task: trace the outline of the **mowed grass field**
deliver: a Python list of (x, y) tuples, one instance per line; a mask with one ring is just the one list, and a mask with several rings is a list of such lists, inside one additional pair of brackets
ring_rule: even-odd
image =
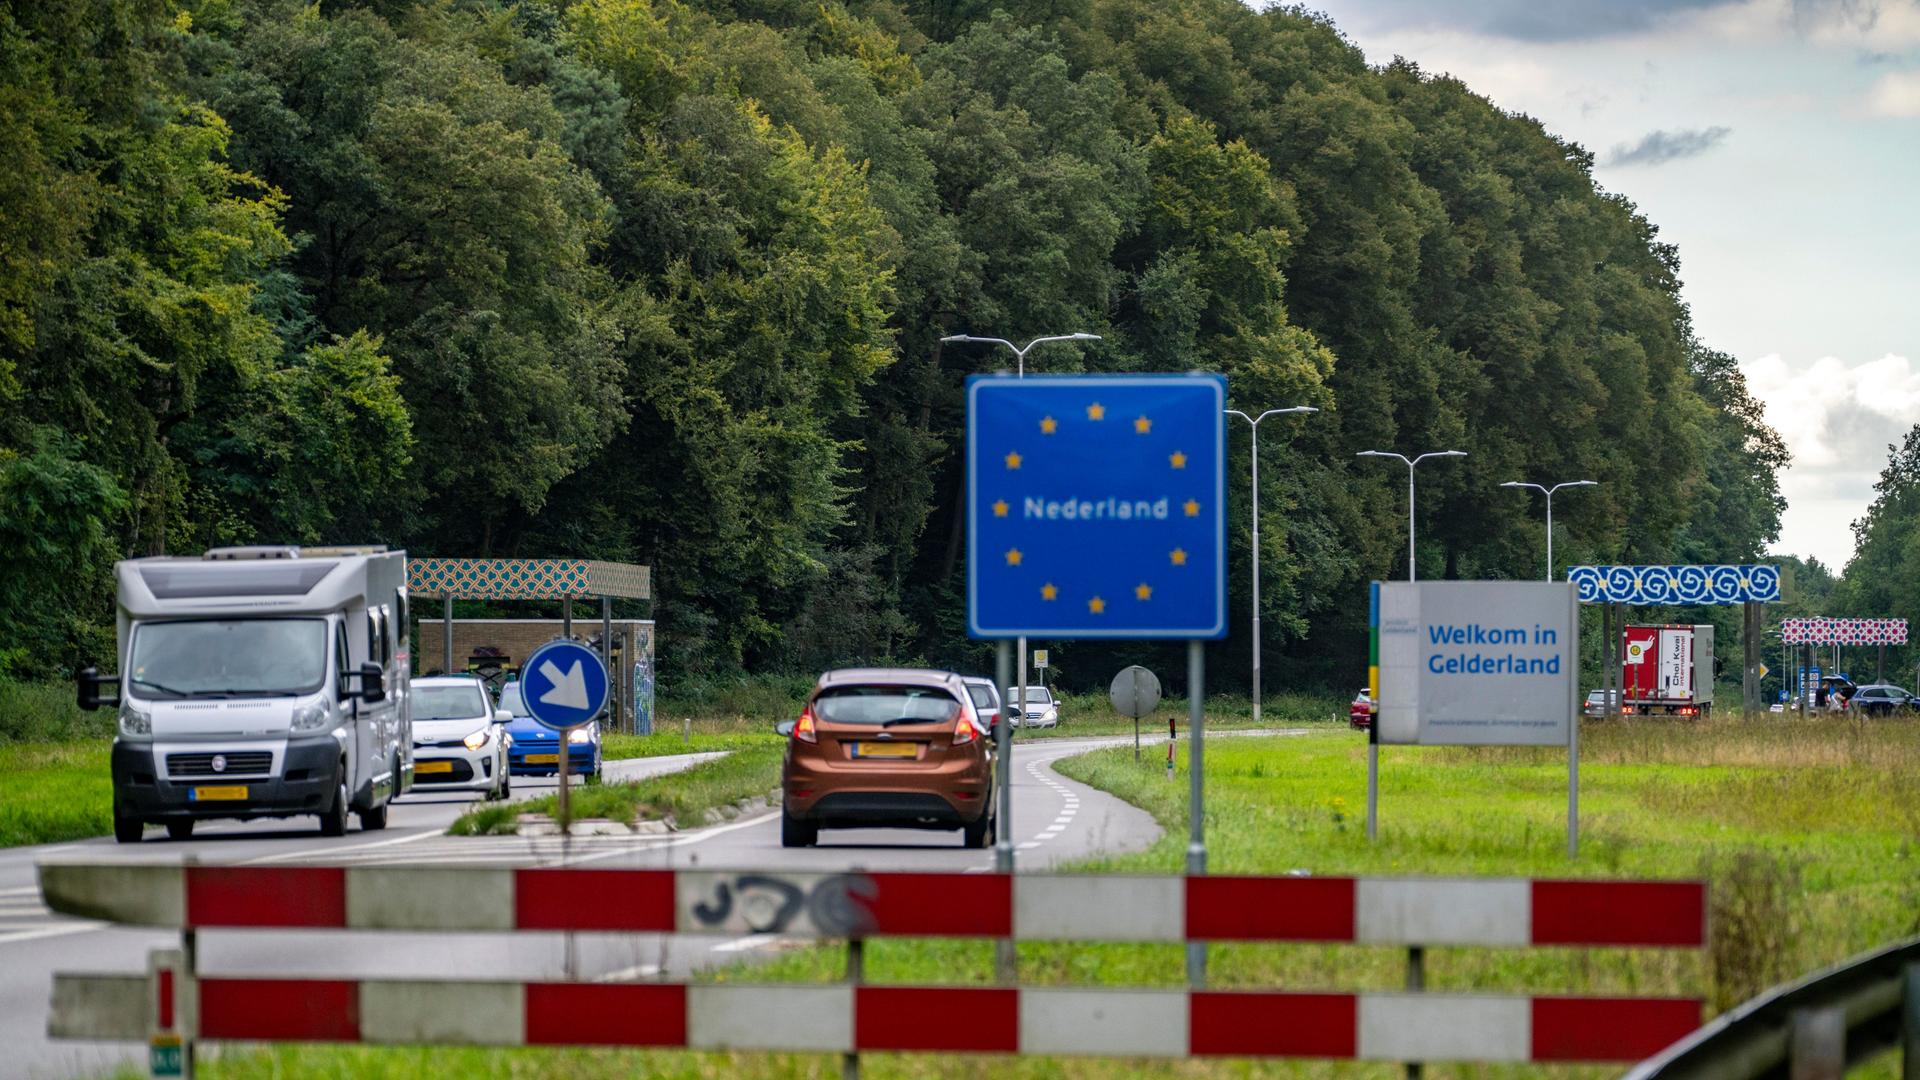
[[(1364, 739), (1327, 726), (1300, 736), (1222, 739), (1207, 746), (1208, 838), (1214, 872), (1707, 878), (1712, 882), (1714, 942), (1710, 951), (1431, 949), (1426, 962), (1429, 990), (1699, 996), (1717, 1011), (1775, 982), (1920, 930), (1920, 722), (1766, 719), (1687, 724), (1642, 722), (1582, 727), (1582, 854), (1570, 862), (1564, 852), (1566, 758), (1559, 752), (1509, 749), (1383, 749), (1381, 839), (1370, 845), (1364, 834)], [(838, 1075), (838, 1058), (822, 1055), (744, 1055), (595, 1050), (372, 1049), (305, 1046), (231, 1052), (207, 1064), (207, 1076), (252, 1080), (335, 1077), (824, 1077)], [(869, 1054), (868, 1077), (1384, 1077), (1400, 1075), (1398, 1066), (1326, 1062), (1064, 1060)], [(1211, 983), (1219, 987), (1349, 990), (1397, 988), (1404, 980), (1404, 952), (1393, 948), (1236, 945), (1212, 949)], [(1173, 782), (1155, 755), (1138, 764), (1125, 747), (1068, 760), (1062, 771), (1131, 799), (1159, 817), (1169, 832), (1148, 851), (1076, 866), (1086, 871), (1175, 872), (1184, 861), (1187, 779), (1184, 749)], [(1019, 949), (1023, 984), (1169, 986), (1183, 982), (1183, 952), (1178, 946), (1028, 944)], [(884, 983), (985, 985), (992, 981), (992, 944), (978, 941), (881, 941), (867, 946), (866, 978)], [(791, 951), (759, 967), (726, 969), (704, 977), (740, 981), (833, 981), (844, 977), (844, 950), (831, 945)], [(1428, 1076), (1612, 1076), (1618, 1068), (1533, 1068), (1435, 1065)], [(1897, 1060), (1885, 1058), (1855, 1075), (1893, 1077)]]

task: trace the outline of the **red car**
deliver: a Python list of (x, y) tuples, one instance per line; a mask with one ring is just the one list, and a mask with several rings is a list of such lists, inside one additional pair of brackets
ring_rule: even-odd
[(1351, 727), (1358, 730), (1367, 730), (1371, 728), (1374, 708), (1369, 689), (1362, 687), (1349, 706), (1349, 722)]

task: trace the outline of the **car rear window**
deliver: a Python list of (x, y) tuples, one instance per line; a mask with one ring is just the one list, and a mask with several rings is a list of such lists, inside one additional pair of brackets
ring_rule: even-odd
[(838, 724), (884, 725), (890, 722), (935, 722), (953, 719), (960, 703), (943, 689), (927, 687), (873, 686), (843, 686), (826, 689), (813, 701), (814, 712), (821, 720)]
[(968, 689), (974, 705), (978, 708), (991, 708), (996, 704), (993, 691), (988, 687), (969, 684)]

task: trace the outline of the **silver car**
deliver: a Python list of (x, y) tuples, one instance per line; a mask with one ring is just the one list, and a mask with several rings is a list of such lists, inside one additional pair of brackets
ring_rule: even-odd
[[(1013, 722), (1015, 726), (1023, 726), (1035, 728), (1053, 728), (1059, 723), (1059, 703), (1049, 688), (1042, 686), (1027, 686), (1025, 690), (1025, 708), (1014, 710)], [(1009, 697), (1017, 697), (1017, 692), (1010, 688)]]
[(991, 735), (999, 721), (1001, 713), (1002, 699), (992, 680), (983, 677), (971, 676), (963, 676), (963, 681), (971, 697), (980, 721)]
[(430, 788), (484, 792), (487, 799), (506, 798), (510, 793), (507, 723), (510, 714), (495, 710), (482, 682), (472, 675), (423, 677), (410, 682), (413, 708), (414, 791)]

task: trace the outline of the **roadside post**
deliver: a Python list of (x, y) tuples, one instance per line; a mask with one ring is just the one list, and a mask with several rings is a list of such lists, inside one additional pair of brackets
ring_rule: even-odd
[(526, 661), (521, 678), (523, 701), (530, 717), (558, 734), (557, 749), (559, 823), (563, 836), (570, 833), (569, 775), (571, 731), (596, 719), (607, 705), (611, 683), (608, 670), (597, 652), (581, 643), (562, 637), (539, 647)]
[[(155, 949), (149, 953), (147, 989), (150, 998), (149, 1075), (154, 1078), (177, 1078), (189, 1080), (196, 1074), (192, 1036), (194, 1027), (193, 1002), (198, 998), (193, 986), (194, 976), (187, 949)], [(183, 936), (191, 935), (192, 930), (185, 930)]]
[[(1193, 873), (1205, 868), (1202, 763), (1204, 642), (1226, 635), (1225, 526), (1225, 377), (1195, 372), (1187, 375), (971, 376), (967, 383), (968, 632), (977, 639), (1018, 641), (1017, 708), (1024, 712), (1028, 637), (1059, 640), (1188, 640), (1194, 771), (1188, 864)], [(1189, 976), (1195, 987), (1204, 981), (1205, 945), (1193, 944), (1189, 953)], [(1010, 807), (1004, 802), (999, 829), (1011, 829)]]
[(1133, 665), (1119, 671), (1110, 685), (1110, 700), (1121, 715), (1134, 719), (1135, 757), (1137, 763), (1141, 758), (1140, 736), (1140, 719), (1154, 710), (1161, 700), (1162, 690), (1159, 680), (1151, 671), (1138, 665)]
[(1167, 744), (1166, 769), (1168, 782), (1172, 782), (1175, 775), (1175, 742), (1177, 738), (1176, 721), (1171, 714), (1168, 718), (1169, 732)]

